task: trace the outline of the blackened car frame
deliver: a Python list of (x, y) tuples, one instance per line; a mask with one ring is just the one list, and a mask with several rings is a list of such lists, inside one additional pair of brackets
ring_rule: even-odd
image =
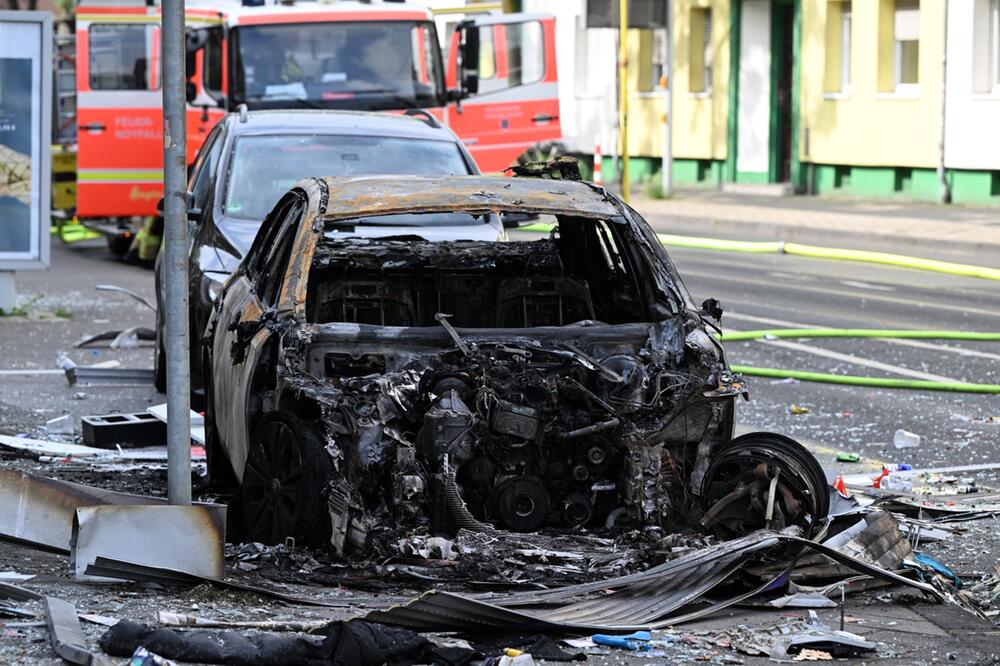
[[(662, 245), (640, 215), (602, 188), (581, 182), (529, 178), (396, 176), (306, 180), (298, 183), (274, 209), (241, 265), (225, 285), (208, 328), (211, 372), (207, 408), (209, 473), (236, 477), (238, 513), (247, 538), (272, 544), (290, 536), (309, 544), (329, 543), (340, 554), (363, 550), (378, 533), (583, 529), (601, 531), (652, 525), (668, 531), (698, 526), (729, 537), (763, 527), (798, 526), (807, 534), (818, 528), (828, 512), (828, 484), (816, 460), (800, 444), (779, 435), (759, 432), (733, 439), (735, 402), (747, 392), (743, 380), (729, 370), (722, 347), (712, 335), (719, 309), (695, 306)], [(337, 231), (384, 217), (409, 216), (440, 225), (498, 213), (555, 216), (555, 231), (526, 241), (429, 241), (409, 236), (356, 239)]]

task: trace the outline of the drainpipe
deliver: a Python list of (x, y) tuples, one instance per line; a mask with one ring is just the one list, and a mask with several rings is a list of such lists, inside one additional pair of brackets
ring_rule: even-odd
[(941, 202), (947, 204), (951, 203), (951, 194), (945, 167), (946, 116), (947, 76), (948, 30), (948, 13), (949, 2), (944, 2), (944, 37), (942, 53), (941, 105), (941, 123), (940, 130), (938, 175), (941, 187)]
[(628, 44), (628, 0), (619, 0), (620, 20), (619, 43), (619, 87), (619, 133), (621, 145), (621, 180), (622, 198), (627, 204), (630, 199), (630, 192), (628, 138), (628, 71), (627, 66)]
[(674, 20), (672, 11), (673, 7), (673, 0), (667, 0), (667, 24), (665, 70), (666, 70), (664, 95), (665, 99), (665, 129), (662, 164), (661, 169), (661, 188), (664, 196), (670, 196), (672, 191), (672, 91), (674, 82), (673, 61), (673, 34)]

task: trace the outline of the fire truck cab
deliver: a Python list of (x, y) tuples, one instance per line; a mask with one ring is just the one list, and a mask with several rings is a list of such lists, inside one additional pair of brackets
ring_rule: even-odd
[[(243, 104), (250, 110), (284, 108), (382, 110), (426, 109), (462, 138), (484, 173), (500, 171), (516, 162), (530, 147), (560, 139), (554, 16), (533, 14), (494, 14), (474, 16), (459, 23), (443, 55), (431, 13), (426, 8), (401, 2), (295, 1), (267, 4), (262, 0), (188, 0), (186, 7), (187, 45), (187, 156), (190, 163), (219, 117)], [(78, 216), (85, 220), (153, 215), (162, 191), (163, 144), (159, 6), (157, 0), (83, 0), (77, 11)]]

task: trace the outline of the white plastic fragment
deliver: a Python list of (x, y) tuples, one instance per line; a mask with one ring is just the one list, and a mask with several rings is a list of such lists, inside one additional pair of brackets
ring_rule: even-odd
[(916, 448), (920, 446), (921, 440), (921, 436), (903, 429), (898, 429), (894, 435), (893, 444), (896, 449), (911, 448)]

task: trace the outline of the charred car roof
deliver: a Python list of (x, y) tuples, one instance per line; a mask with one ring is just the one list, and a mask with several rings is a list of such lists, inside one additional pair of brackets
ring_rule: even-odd
[(312, 185), (328, 191), (328, 203), (318, 211), (321, 220), (328, 220), (422, 211), (457, 211), (473, 213), (500, 212), (522, 212), (603, 219), (611, 221), (624, 221), (623, 212), (601, 187), (582, 182), (528, 178), (511, 178), (496, 176), (364, 176), (360, 177), (322, 178), (304, 182), (303, 187), (308, 190)]

